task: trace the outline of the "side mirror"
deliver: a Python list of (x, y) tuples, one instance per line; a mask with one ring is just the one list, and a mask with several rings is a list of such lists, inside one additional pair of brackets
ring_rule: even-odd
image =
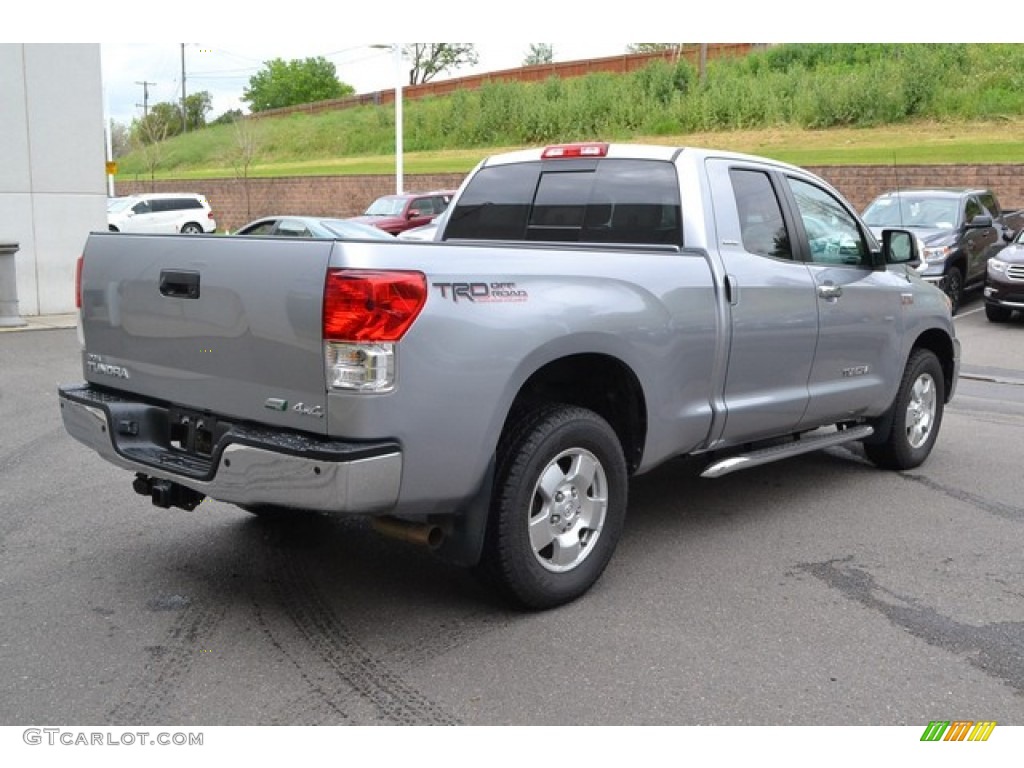
[(993, 222), (992, 217), (988, 215), (977, 215), (967, 224), (967, 228), (972, 229), (993, 227)]
[(885, 264), (905, 264), (912, 267), (918, 267), (921, 262), (921, 255), (919, 251), (917, 238), (908, 230), (886, 229), (882, 231), (882, 247)]
[(417, 218), (423, 215), (420, 210), (415, 208), (409, 210), (406, 217), (408, 219)]

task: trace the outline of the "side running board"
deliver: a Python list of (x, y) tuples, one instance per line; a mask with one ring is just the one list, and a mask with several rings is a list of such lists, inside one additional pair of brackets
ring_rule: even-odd
[(710, 478), (717, 478), (733, 472), (754, 467), (772, 462), (866, 438), (874, 433), (874, 427), (864, 424), (821, 435), (806, 436), (788, 443), (734, 455), (711, 464), (701, 473), (701, 477)]

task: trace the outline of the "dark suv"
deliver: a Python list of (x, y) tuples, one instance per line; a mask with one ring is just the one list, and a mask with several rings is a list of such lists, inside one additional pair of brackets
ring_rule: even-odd
[(1021, 229), (1009, 245), (988, 261), (986, 283), (984, 291), (986, 317), (993, 322), (1004, 322), (1009, 319), (1014, 310), (1024, 313), (1024, 229)]
[(447, 208), (455, 193), (451, 190), (442, 190), (424, 193), (409, 193), (382, 196), (374, 201), (361, 216), (350, 219), (368, 224), (395, 235), (409, 229), (422, 226), (430, 222)]
[[(909, 229), (917, 235), (922, 259), (918, 270), (922, 278), (939, 286), (950, 298), (954, 314), (959, 308), (965, 291), (981, 287), (985, 282), (987, 261), (1003, 249), (1016, 230), (1018, 214), (1002, 211), (993, 193), (983, 189), (934, 188), (930, 189), (907, 189), (885, 193), (874, 200), (864, 211), (863, 218), (878, 238), (883, 228), (892, 227)], [(1004, 220), (1012, 216), (1016, 226), (1012, 228)]]

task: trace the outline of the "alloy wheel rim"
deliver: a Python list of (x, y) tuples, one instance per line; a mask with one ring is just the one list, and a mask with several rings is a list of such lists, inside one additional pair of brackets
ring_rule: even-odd
[(906, 430), (908, 442), (912, 448), (917, 449), (926, 443), (934, 427), (937, 408), (935, 382), (931, 374), (921, 374), (914, 382), (912, 387), (906, 415)]
[(592, 553), (603, 528), (608, 508), (608, 480), (603, 466), (594, 454), (584, 448), (572, 448), (558, 454), (541, 472), (532, 492), (528, 526), (531, 548), (538, 563), (546, 570), (557, 573), (570, 571), (577, 567)]

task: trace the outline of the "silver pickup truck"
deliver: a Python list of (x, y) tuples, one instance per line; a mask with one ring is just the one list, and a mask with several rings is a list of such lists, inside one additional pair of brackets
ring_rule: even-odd
[(680, 455), (706, 456), (708, 477), (856, 440), (881, 468), (917, 467), (930, 454), (957, 382), (960, 355), (947, 297), (912, 270), (919, 257), (915, 237), (906, 230), (886, 230), (878, 241), (834, 188), (797, 167), (762, 158), (702, 149), (586, 143), (515, 152), (486, 159), (466, 178), (435, 242), (298, 240), (251, 237), (91, 234), (80, 265), (79, 292), (84, 382), (58, 389), (66, 431), (109, 461), (135, 473), (133, 488), (162, 507), (194, 508), (206, 495), (260, 514), (288, 515), (300, 510), (369, 515), (381, 531), (422, 543), (453, 562), (476, 567), (515, 602), (534, 609), (555, 606), (580, 596), (601, 576), (624, 527), (629, 478)]

